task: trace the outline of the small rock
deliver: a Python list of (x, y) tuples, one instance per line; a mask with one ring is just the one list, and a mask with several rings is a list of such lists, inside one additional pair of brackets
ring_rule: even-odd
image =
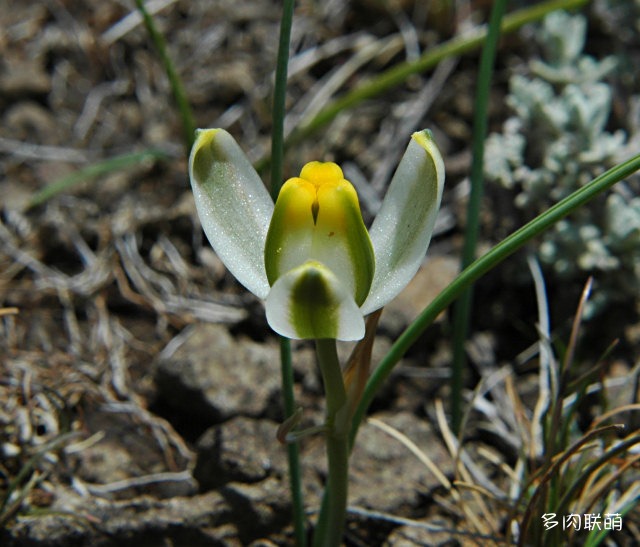
[[(349, 503), (356, 506), (362, 506), (384, 512), (401, 513), (403, 509), (414, 509), (419, 502), (421, 493), (427, 492), (441, 485), (429, 469), (402, 443), (376, 427), (365, 423), (357, 437), (351, 458)], [(449, 455), (431, 426), (427, 421), (407, 412), (393, 413), (377, 413), (376, 418), (405, 435), (423, 451), (445, 475), (452, 475), (452, 464)]]
[(168, 406), (172, 412), (180, 414), (183, 419), (202, 424), (218, 423), (238, 415), (258, 417), (272, 415), (279, 418), (280, 407), (271, 403), (276, 399), (280, 387), (279, 349), (273, 344), (260, 344), (248, 339), (234, 339), (224, 326), (213, 324), (198, 324), (190, 327), (175, 339), (162, 354), (155, 374), (159, 403)]
[(287, 482), (270, 476), (267, 480), (254, 484), (231, 483), (220, 489), (220, 493), (230, 505), (236, 518), (234, 522), (238, 529), (239, 538), (245, 546), (249, 544), (252, 540), (271, 535), (274, 529), (279, 529), (289, 524), (291, 520), (290, 497)]
[(285, 449), (276, 441), (277, 424), (267, 419), (260, 420), (244, 417), (237, 417), (219, 425), (209, 428), (197, 442), (198, 455), (194, 475), (202, 490), (209, 490), (234, 481), (254, 483), (264, 480), (275, 472), (280, 476), (285, 476), (284, 464), (286, 456)]
[(87, 491), (102, 498), (115, 499), (130, 499), (141, 494), (163, 498), (194, 494), (197, 490), (197, 486), (187, 469), (190, 462), (178, 451), (174, 450), (170, 438), (161, 436), (160, 430), (149, 427), (152, 422), (142, 423), (139, 416), (132, 412), (118, 412), (105, 405), (92, 405), (87, 403), (83, 407), (83, 427), (95, 433), (90, 444), (67, 455), (68, 461), (74, 465), (74, 475)]

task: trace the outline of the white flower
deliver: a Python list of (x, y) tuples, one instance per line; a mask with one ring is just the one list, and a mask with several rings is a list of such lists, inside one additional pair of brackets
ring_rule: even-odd
[(189, 159), (189, 173), (200, 220), (212, 247), (230, 271), (246, 288), (265, 301), (267, 321), (277, 333), (290, 338), (357, 340), (365, 336), (364, 316), (382, 307), (396, 296), (414, 276), (428, 248), (440, 204), (444, 182), (444, 163), (429, 131), (415, 132), (392, 180), (380, 210), (368, 232), (363, 222), (356, 192), (335, 163), (312, 162), (304, 166), (299, 177), (289, 179), (282, 187), (275, 206), (257, 173), (234, 139), (223, 129), (199, 130)]

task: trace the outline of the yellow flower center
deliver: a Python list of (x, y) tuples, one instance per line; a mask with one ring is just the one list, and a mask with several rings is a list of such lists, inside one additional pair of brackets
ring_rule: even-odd
[(335, 274), (354, 297), (359, 306), (364, 300), (370, 287), (374, 266), (373, 251), (367, 230), (363, 222), (356, 191), (350, 182), (346, 180), (340, 167), (334, 163), (313, 161), (305, 165), (298, 176), (287, 180), (282, 187), (276, 203), (265, 245), (265, 265), (268, 280), (272, 286), (280, 276), (311, 259), (321, 263)]
[(291, 179), (285, 184), (294, 185), (306, 195), (302, 202), (310, 201), (313, 224), (317, 223), (318, 214), (321, 202), (325, 203), (325, 213), (329, 218), (340, 212), (332, 210), (336, 194), (345, 191), (357, 202), (357, 196), (351, 184), (345, 180), (341, 168), (333, 162), (323, 162), (313, 161), (305, 165), (302, 169), (299, 177)]
[(332, 162), (324, 162), (314, 161), (306, 164), (302, 169), (299, 178), (307, 181), (314, 185), (317, 189), (326, 184), (335, 184), (341, 182), (344, 178), (341, 168), (336, 164)]

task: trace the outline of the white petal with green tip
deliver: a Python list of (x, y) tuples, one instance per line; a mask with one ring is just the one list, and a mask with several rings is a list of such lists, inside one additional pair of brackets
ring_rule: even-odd
[(214, 250), (229, 270), (247, 289), (261, 298), (266, 298), (269, 288), (264, 263), (264, 248), (268, 227), (273, 211), (273, 203), (262, 181), (246, 156), (231, 135), (222, 129), (199, 130), (189, 160), (189, 173), (198, 213), (204, 230)]
[(266, 312), (267, 320), (272, 329), (282, 336), (294, 339), (318, 339), (331, 338), (341, 340), (358, 340), (364, 337), (365, 327), (363, 315), (349, 291), (327, 267), (316, 261), (310, 260), (279, 277), (271, 289), (266, 301)]
[(381, 208), (374, 221), (369, 232), (374, 250), (376, 264), (372, 285), (368, 296), (362, 307), (362, 313), (367, 314), (384, 306), (398, 294), (406, 286), (416, 273), (424, 257), (430, 241), (441, 199), (444, 183), (444, 163), (429, 130), (413, 133), (412, 138), (391, 182)]

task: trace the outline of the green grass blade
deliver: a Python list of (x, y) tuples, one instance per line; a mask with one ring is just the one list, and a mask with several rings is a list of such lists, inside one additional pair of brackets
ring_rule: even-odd
[(294, 0), (285, 0), (283, 6), (275, 76), (273, 107), (273, 119), (271, 161), (271, 194), (274, 201), (276, 200), (282, 184), (283, 172), (284, 142), (284, 130), (285, 106), (290, 40), (294, 4)]
[(40, 205), (53, 197), (66, 191), (76, 185), (119, 170), (136, 165), (149, 160), (160, 160), (168, 158), (167, 154), (158, 150), (149, 150), (145, 151), (125, 154), (107, 159), (88, 166), (58, 180), (46, 186), (32, 197), (28, 204), (28, 209)]
[(168, 53), (165, 39), (157, 28), (153, 19), (146, 9), (144, 4), (144, 0), (135, 0), (137, 8), (142, 15), (145, 26), (152, 40), (166, 72), (182, 120), (183, 134), (187, 157), (189, 154), (195, 138), (195, 132), (196, 126), (191, 108), (187, 99), (182, 82)]
[[(488, 106), (493, 70), (503, 16), (506, 9), (507, 0), (496, 0), (491, 13), (488, 32), (481, 56), (474, 112), (472, 159), (470, 179), (471, 187), (467, 209), (464, 242), (461, 264), (461, 271), (470, 265), (476, 257), (476, 252), (480, 220), (480, 212), (482, 196), (484, 192), (483, 170), (484, 164), (484, 147), (488, 124)], [(466, 363), (465, 342), (468, 335), (473, 294), (473, 288), (469, 287), (461, 296), (454, 306), (453, 323), (453, 356), (451, 382), (451, 413), (452, 429), (455, 434), (459, 433), (463, 411), (462, 391), (463, 385), (463, 374)]]
[[(282, 183), (283, 173), (285, 104), (290, 38), (293, 16), (294, 0), (285, 0), (283, 4), (275, 75), (271, 160), (271, 194), (274, 201), (276, 200)], [(298, 547), (304, 547), (306, 543), (306, 522), (304, 506), (299, 449), (298, 443), (289, 443), (287, 446), (288, 454), (289, 484), (291, 495), (295, 542)], [(292, 416), (296, 410), (294, 391), (294, 381), (290, 341), (280, 336), (281, 372), (284, 411), (286, 419)]]
[[(287, 449), (289, 476), (289, 484), (292, 501), (292, 511), (295, 541), (296, 546), (301, 547), (306, 546), (306, 520), (304, 506), (304, 500), (302, 492), (302, 476), (298, 443), (288, 443)], [(283, 404), (286, 417), (289, 417), (295, 413), (296, 407), (294, 393), (294, 384), (290, 340), (280, 336), (281, 376), (283, 399)]]
[(640, 153), (609, 170), (576, 191), (516, 231), (475, 261), (458, 275), (421, 313), (418, 317), (400, 336), (374, 371), (367, 384), (362, 398), (356, 410), (351, 434), (353, 443), (359, 426), (370, 404), (383, 383), (397, 363), (429, 325), (470, 286), (481, 277), (534, 238), (542, 233), (560, 220), (612, 186), (640, 169)]

